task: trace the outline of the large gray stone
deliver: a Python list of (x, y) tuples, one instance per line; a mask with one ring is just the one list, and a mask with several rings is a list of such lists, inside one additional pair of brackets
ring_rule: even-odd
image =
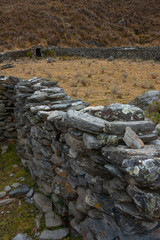
[(39, 240), (59, 240), (64, 238), (67, 237), (68, 233), (69, 235), (69, 230), (67, 228), (63, 228), (63, 229), (54, 230), (52, 231), (48, 230), (44, 230), (41, 234), (39, 238)]
[(148, 106), (148, 105), (153, 103), (153, 101), (157, 101), (160, 102), (160, 91), (150, 91), (148, 92), (147, 92), (143, 94), (138, 96), (134, 99), (131, 102), (130, 100), (130, 104), (132, 104), (139, 107), (144, 110), (146, 110)]
[(107, 106), (102, 110), (102, 114), (101, 115), (105, 120), (110, 121), (135, 121), (144, 120), (144, 114), (143, 110), (138, 107), (137, 107), (133, 105), (123, 104), (118, 103), (114, 103)]
[(60, 218), (57, 214), (52, 211), (50, 212), (45, 213), (45, 223), (47, 228), (58, 227), (62, 225), (62, 222)]
[(78, 128), (80, 130), (91, 133), (96, 134), (103, 132), (103, 131), (105, 127), (105, 123), (107, 123), (106, 121), (97, 117), (92, 116), (86, 113), (70, 110), (67, 113), (66, 120), (68, 124), (69, 125), (74, 128)]
[(118, 135), (123, 135), (125, 131), (126, 127), (130, 127), (136, 134), (141, 133), (139, 134), (148, 133), (152, 133), (152, 130), (153, 132), (155, 128), (155, 124), (152, 121), (148, 120), (144, 120), (146, 121), (136, 121), (120, 122), (122, 121), (106, 122), (105, 125), (105, 131), (107, 134)]
[(41, 211), (45, 213), (48, 212), (52, 211), (52, 201), (48, 198), (42, 194), (40, 193), (35, 193), (33, 197), (34, 201), (35, 204), (37, 208)]
[(138, 158), (134, 157), (129, 159), (124, 159), (122, 163), (122, 166), (123, 170), (131, 177), (126, 178), (126, 180), (130, 182), (131, 181), (134, 179), (136, 181), (135, 184), (138, 185), (144, 186), (148, 186), (152, 189), (158, 189), (160, 186), (160, 157), (147, 157), (147, 155), (145, 160), (143, 155), (140, 156), (139, 154)]
[(142, 213), (143, 211), (143, 214), (149, 217), (158, 219), (160, 216), (160, 195), (156, 193), (152, 193), (152, 192), (149, 193), (145, 191), (143, 191), (134, 186), (130, 185), (127, 187), (127, 191), (130, 196), (131, 196), (135, 203), (141, 210)]

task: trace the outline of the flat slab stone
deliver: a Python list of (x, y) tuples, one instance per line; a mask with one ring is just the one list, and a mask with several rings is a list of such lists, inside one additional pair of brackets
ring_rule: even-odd
[(69, 229), (65, 228), (61, 229), (60, 229), (52, 231), (48, 230), (44, 230), (41, 234), (39, 238), (39, 240), (57, 240), (65, 238), (69, 233)]
[(123, 135), (125, 131), (126, 127), (130, 127), (136, 134), (141, 133), (142, 133), (143, 136), (143, 133), (150, 133), (155, 130), (155, 125), (152, 121), (148, 120), (143, 120), (145, 121), (133, 121), (123, 122), (119, 121), (109, 122), (106, 121), (105, 126), (105, 132), (109, 134), (118, 135)]
[(28, 193), (30, 189), (29, 188), (27, 185), (22, 185), (16, 189), (10, 191), (9, 194), (10, 197), (24, 195)]
[(35, 106), (30, 108), (31, 112), (36, 113), (39, 111), (49, 111), (52, 109), (48, 106), (44, 105), (39, 105), (41, 106)]
[(80, 129), (80, 130), (95, 134), (102, 133), (105, 127), (106, 121), (97, 117), (92, 116), (86, 113), (84, 113), (82, 112), (69, 110), (67, 113), (67, 115), (65, 121), (72, 127)]
[(53, 211), (52, 210), (52, 201), (42, 194), (40, 193), (35, 193), (33, 197), (34, 201), (35, 204), (37, 208), (41, 211), (46, 213), (47, 212)]
[(1, 66), (1, 69), (13, 68), (15, 66), (12, 64), (5, 64)]
[(16, 188), (18, 188), (20, 185), (20, 183), (16, 182), (12, 184), (11, 187)]
[(139, 149), (145, 146), (144, 145), (144, 144), (141, 139), (139, 139), (137, 135), (130, 127), (126, 127), (126, 129), (125, 134), (123, 139), (127, 146), (133, 148)]
[(0, 200), (0, 206), (6, 205), (11, 203), (16, 199), (12, 198), (10, 199), (8, 199)]
[(127, 146), (120, 145), (116, 147), (106, 147), (108, 146), (103, 147), (101, 151), (104, 158), (104, 161), (109, 162), (112, 164), (117, 165), (121, 167), (124, 159), (131, 160), (132, 162), (132, 159), (145, 159), (155, 157), (160, 157), (160, 151), (159, 146), (151, 145), (145, 145), (143, 148), (139, 149), (132, 149), (127, 147)]

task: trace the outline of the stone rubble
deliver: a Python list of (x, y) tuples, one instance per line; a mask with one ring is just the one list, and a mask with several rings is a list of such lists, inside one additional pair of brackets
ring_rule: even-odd
[[(33, 78), (27, 81), (13, 77), (1, 77), (0, 83), (2, 87), (0, 94), (0, 119), (0, 132), (1, 140), (17, 137), (17, 152), (21, 159), (22, 164), (30, 170), (32, 176), (36, 181), (41, 192), (52, 198), (48, 198), (40, 193), (34, 193), (33, 198), (36, 205), (46, 216), (46, 223), (49, 228), (53, 223), (53, 215), (52, 201), (62, 220), (72, 219), (69, 224), (71, 232), (82, 237), (87, 240), (113, 240), (117, 239), (126, 240), (155, 240), (160, 239), (160, 150), (159, 145), (155, 142), (158, 138), (154, 123), (145, 118), (144, 112), (139, 108), (132, 105), (112, 104), (105, 107), (90, 107), (80, 100), (73, 100), (54, 82), (41, 78)], [(69, 229), (61, 229), (54, 231), (46, 230), (40, 234), (39, 240), (59, 239), (68, 235)], [(130, 139), (137, 135), (136, 144), (127, 146), (124, 136), (130, 127)], [(140, 140), (144, 141), (144, 147)]]

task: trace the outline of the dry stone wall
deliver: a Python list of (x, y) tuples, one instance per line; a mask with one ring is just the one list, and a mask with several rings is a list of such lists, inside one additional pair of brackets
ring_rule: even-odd
[(16, 130), (14, 113), (15, 103), (15, 98), (16, 98), (14, 90), (15, 86), (17, 83), (17, 78), (13, 77), (7, 78), (3, 76), (0, 76), (0, 141), (7, 139), (15, 139), (16, 137)]
[(31, 57), (33, 56), (37, 57), (41, 57), (58, 56), (75, 56), (93, 58), (114, 60), (112, 59), (134, 59), (151, 60), (160, 61), (160, 47), (120, 47), (98, 48), (75, 48), (59, 47), (53, 46), (45, 48), (41, 46), (34, 46), (32, 47), (24, 50), (10, 51), (2, 53), (0, 53), (0, 63), (7, 60), (11, 59), (15, 60), (19, 58)]
[[(62, 88), (58, 87), (57, 82), (51, 82), (47, 79), (42, 79), (34, 78), (27, 81), (21, 79), (1, 77), (0, 83), (3, 88), (3, 95), (1, 91), (2, 104), (1, 111), (5, 113), (4, 109), (8, 107), (8, 93), (11, 85), (12, 93), (14, 100), (12, 103), (12, 109), (8, 109), (10, 116), (7, 115), (1, 122), (7, 122), (7, 119), (13, 120), (13, 112), (16, 119), (17, 141), (17, 151), (24, 166), (28, 168), (35, 179), (41, 191), (47, 195), (51, 196), (54, 205), (60, 214), (70, 220), (69, 224), (72, 231), (81, 235), (84, 239), (91, 240), (160, 240), (160, 147), (155, 130), (155, 124), (149, 120), (145, 118), (143, 110), (132, 105), (112, 104), (108, 106), (88, 107), (88, 104), (80, 100), (73, 100), (68, 97)], [(135, 132), (138, 139), (143, 141), (144, 145), (140, 145), (136, 148), (126, 146), (135, 141), (130, 135), (131, 129)], [(5, 137), (6, 128), (4, 129), (3, 136)]]

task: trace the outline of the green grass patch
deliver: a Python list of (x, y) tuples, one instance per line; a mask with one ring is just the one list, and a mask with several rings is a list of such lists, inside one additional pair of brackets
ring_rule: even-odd
[[(30, 204), (26, 202), (24, 198), (17, 198), (15, 201), (8, 205), (0, 206), (0, 240), (10, 240), (14, 237), (19, 233), (26, 233), (35, 240), (39, 238), (34, 236), (37, 232), (41, 232), (46, 229), (44, 215), (43, 216), (40, 221), (40, 229), (37, 229), (35, 222), (36, 217), (39, 213), (34, 204)], [(1, 147), (0, 150), (0, 187), (0, 191), (3, 191), (4, 187), (13, 183), (16, 182), (23, 184), (27, 184), (30, 188), (34, 188), (34, 191), (38, 191), (38, 188), (35, 182), (31, 176), (29, 171), (23, 167), (19, 158), (16, 153), (16, 144), (10, 144), (6, 153), (1, 156)], [(71, 234), (63, 240), (82, 240), (82, 238), (74, 238)], [(24, 177), (26, 181), (20, 182), (19, 180), (20, 177)], [(50, 230), (55, 230), (60, 228), (53, 228)], [(10, 177), (10, 174), (14, 174), (13, 177)], [(13, 165), (17, 165), (17, 168), (13, 167)], [(63, 224), (62, 227), (66, 227)]]

